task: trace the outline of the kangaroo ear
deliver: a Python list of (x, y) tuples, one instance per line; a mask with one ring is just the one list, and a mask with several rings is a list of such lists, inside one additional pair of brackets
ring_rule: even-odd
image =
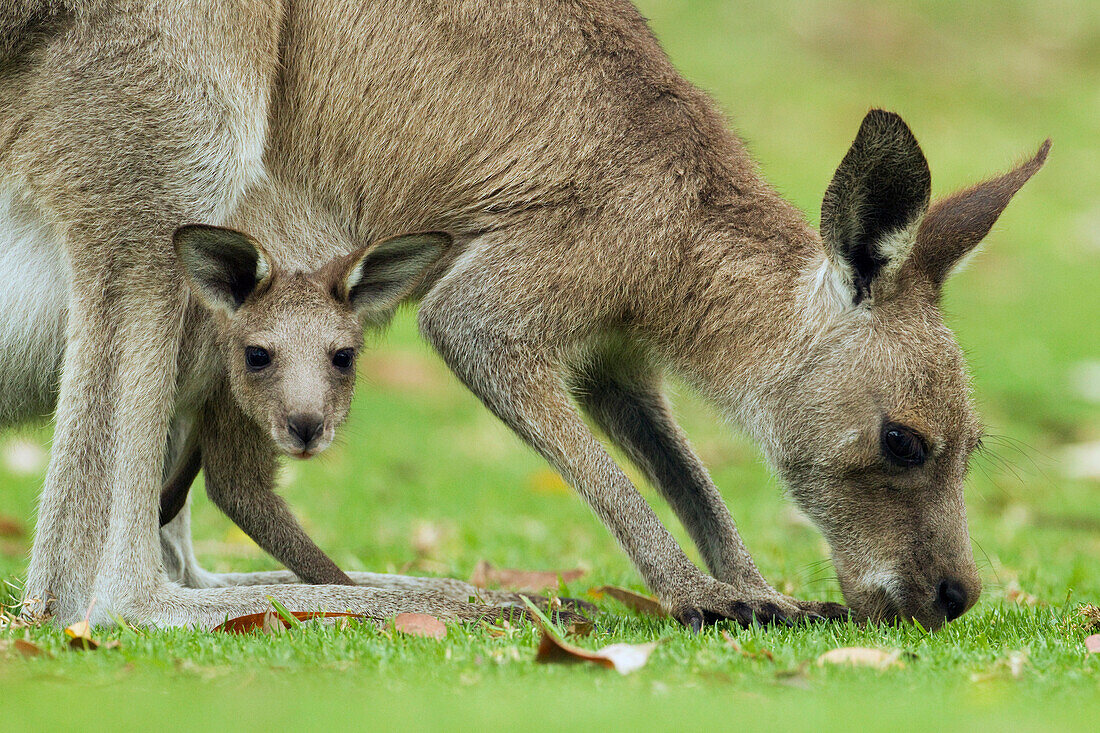
[(826, 191), (822, 204), (821, 233), (831, 261), (851, 289), (852, 301), (855, 305), (872, 296), (872, 286), (878, 281), (892, 278), (908, 258), (914, 245), (917, 224), (928, 207), (931, 189), (931, 178), (927, 162), (912, 132), (898, 115), (881, 110), (873, 110), (866, 115), (851, 147), (843, 159)]
[(348, 303), (364, 321), (377, 324), (385, 323), (397, 307), (410, 293), (429, 267), (435, 264), (452, 243), (452, 236), (443, 232), (424, 232), (398, 236), (370, 245), (332, 263), (322, 276), (332, 283), (335, 296)]
[(231, 314), (241, 307), (250, 295), (265, 286), (271, 274), (271, 264), (268, 256), (257, 242), (246, 234), (231, 229), (205, 225), (186, 225), (177, 229), (173, 235), (174, 248), (191, 288), (206, 307)]
[(1043, 166), (1051, 147), (1051, 142), (1048, 138), (1033, 157), (1006, 174), (977, 185), (934, 203), (922, 222), (918, 231), (914, 254), (915, 262), (937, 285), (941, 285), (962, 260), (983, 240), (1017, 191)]

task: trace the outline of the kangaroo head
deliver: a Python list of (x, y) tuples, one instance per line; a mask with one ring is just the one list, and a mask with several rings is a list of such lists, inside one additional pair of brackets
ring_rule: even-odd
[(773, 441), (773, 457), (793, 496), (828, 538), (845, 599), (861, 615), (875, 619), (911, 618), (934, 630), (971, 608), (982, 590), (968, 536), (963, 487), (969, 456), (979, 445), (983, 429), (970, 400), (969, 376), (960, 347), (943, 322), (938, 304), (942, 282), (985, 236), (1017, 190), (1042, 166), (1049, 148), (1049, 140), (1032, 159), (1007, 174), (930, 204), (930, 171), (914, 135), (898, 116), (877, 110), (869, 113), (827, 190), (822, 209), (821, 233), (825, 251), (808, 280), (806, 352), (785, 386)]
[(214, 314), (218, 325), (218, 336), (232, 394), (247, 415), (267, 429), (278, 448), (290, 455), (305, 459), (325, 449), (333, 440), (335, 429), (347, 416), (354, 389), (356, 356), (363, 343), (363, 326), (384, 324), (428, 268), (435, 263), (451, 243), (450, 235), (434, 232), (399, 236), (340, 257), (311, 273), (282, 271), (253, 237), (230, 229), (190, 224), (175, 231), (175, 248), (190, 286), (201, 304)]

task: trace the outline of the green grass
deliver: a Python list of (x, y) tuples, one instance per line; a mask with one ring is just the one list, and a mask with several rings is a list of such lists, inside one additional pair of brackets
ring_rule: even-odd
[[(601, 669), (535, 665), (536, 631), (518, 628), (497, 639), (478, 629), (451, 628), (445, 642), (405, 638), (364, 626), (341, 630), (306, 627), (278, 637), (233, 637), (183, 631), (102, 633), (121, 642), (119, 649), (72, 653), (54, 629), (0, 631), (0, 639), (28, 635), (53, 656), (28, 660), (0, 654), (0, 721), (10, 730), (60, 726), (192, 728), (229, 725), (246, 729), (346, 727), (730, 728), (1091, 728), (1100, 716), (1100, 655), (1085, 656), (1082, 631), (1065, 620), (1075, 603), (1100, 600), (1100, 484), (1095, 477), (1071, 479), (1064, 448), (1100, 439), (1098, 409), (1074, 385), (1079, 364), (1100, 361), (1100, 197), (1100, 5), (1086, 2), (961, 4), (944, 0), (900, 3), (646, 0), (640, 3), (679, 69), (710, 92), (751, 146), (768, 178), (815, 220), (821, 195), (867, 107), (884, 106), (904, 114), (930, 159), (937, 194), (947, 192), (1004, 168), (1051, 135), (1055, 145), (1048, 165), (1008, 209), (978, 260), (949, 284), (945, 306), (974, 367), (976, 397), (994, 438), (967, 486), (972, 532), (986, 590), (978, 606), (963, 619), (933, 636), (914, 628), (830, 627), (733, 631), (746, 651), (770, 650), (775, 660), (746, 658), (713, 630), (695, 638), (668, 622), (642, 618), (608, 600), (588, 646), (663, 638), (647, 667), (625, 678)], [(526, 568), (589, 568), (570, 593), (607, 583), (640, 587), (639, 578), (609, 535), (544, 466), (460, 387), (417, 338), (408, 312), (362, 364), (366, 377), (340, 444), (314, 462), (290, 467), (284, 492), (320, 544), (346, 569), (401, 570), (467, 577), (478, 560)], [(793, 515), (754, 447), (722, 426), (710, 410), (685, 391), (675, 397), (684, 424), (723, 490), (765, 576), (787, 593), (840, 600), (822, 539)], [(200, 497), (195, 515), (199, 555), (212, 570), (276, 567)], [(30, 527), (42, 470), (0, 460), (0, 513)], [(882, 671), (815, 666), (816, 656), (840, 644), (902, 649), (904, 667)], [(4, 537), (0, 543), (0, 576), (15, 584), (25, 571), (28, 537)], [(17, 438), (45, 445), (50, 434), (44, 429)], [(686, 539), (665, 505), (654, 502), (663, 519)], [(1018, 588), (1037, 605), (1019, 604)]]

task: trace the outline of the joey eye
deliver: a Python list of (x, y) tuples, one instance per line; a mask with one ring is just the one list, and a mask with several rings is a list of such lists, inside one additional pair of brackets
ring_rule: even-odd
[(333, 366), (340, 370), (344, 371), (349, 369), (353, 366), (355, 354), (354, 349), (346, 348), (335, 352), (332, 357), (332, 362)]
[(883, 426), (881, 437), (881, 445), (884, 455), (894, 463), (901, 466), (910, 467), (922, 464), (926, 457), (926, 450), (924, 441), (917, 433), (905, 426), (895, 423), (888, 423)]
[(266, 349), (256, 346), (248, 346), (245, 350), (245, 361), (247, 368), (251, 371), (259, 371), (267, 367), (271, 362), (271, 358), (269, 353)]

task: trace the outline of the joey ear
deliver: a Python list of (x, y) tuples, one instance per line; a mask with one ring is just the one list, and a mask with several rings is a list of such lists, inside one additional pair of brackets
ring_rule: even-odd
[(233, 314), (251, 294), (265, 285), (271, 274), (270, 258), (259, 244), (248, 235), (228, 228), (204, 225), (186, 225), (177, 229), (173, 235), (175, 250), (192, 290), (208, 308)]
[(927, 162), (912, 132), (898, 115), (881, 110), (872, 110), (865, 117), (854, 141), (835, 173), (825, 193), (822, 206), (821, 233), (830, 259), (851, 287), (852, 302), (856, 304), (871, 296), (872, 283), (879, 279), (893, 276), (909, 256), (914, 243), (916, 225), (928, 207), (931, 190), (931, 178)]
[(937, 285), (941, 285), (955, 268), (985, 237), (1015, 194), (1044, 164), (1051, 147), (1051, 141), (1047, 139), (1032, 158), (1005, 174), (935, 202), (924, 218), (918, 231), (914, 254), (915, 262)]
[(364, 248), (336, 261), (326, 268), (323, 277), (331, 282), (336, 296), (350, 305), (367, 322), (384, 323), (403, 300), (410, 294), (417, 283), (429, 268), (436, 263), (451, 245), (453, 237), (443, 232), (423, 232), (394, 237)]

